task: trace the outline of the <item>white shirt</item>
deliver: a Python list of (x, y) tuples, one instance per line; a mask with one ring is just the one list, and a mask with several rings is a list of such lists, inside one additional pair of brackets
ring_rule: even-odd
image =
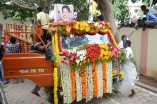
[(37, 12), (37, 20), (41, 20), (41, 25), (45, 25), (49, 23), (50, 18), (48, 14), (43, 12), (39, 12), (38, 14)]
[(123, 41), (121, 40), (118, 45), (120, 49), (121, 48), (124, 48), (123, 43)]
[(129, 47), (128, 47), (124, 50), (126, 50), (126, 57), (127, 59), (132, 58), (133, 58), (133, 52), (131, 48)]

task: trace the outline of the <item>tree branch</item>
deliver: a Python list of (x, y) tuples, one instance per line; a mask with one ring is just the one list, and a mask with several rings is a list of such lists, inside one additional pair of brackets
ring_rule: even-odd
[(32, 6), (18, 2), (16, 0), (12, 0), (12, 3), (22, 8), (28, 9), (31, 10), (36, 10), (36, 7), (34, 6)]

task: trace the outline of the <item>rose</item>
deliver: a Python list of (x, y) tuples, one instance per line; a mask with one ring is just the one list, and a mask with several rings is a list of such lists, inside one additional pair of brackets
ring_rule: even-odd
[(64, 51), (63, 49), (63, 55), (68, 56), (70, 56), (70, 52), (69, 51), (65, 49)]

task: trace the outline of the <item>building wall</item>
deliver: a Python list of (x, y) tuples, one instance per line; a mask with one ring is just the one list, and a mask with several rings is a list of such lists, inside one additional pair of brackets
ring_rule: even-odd
[[(7, 20), (4, 19), (2, 14), (0, 12), (0, 22), (3, 26), (3, 30), (7, 29), (6, 28), (6, 23), (13, 24), (23, 24), (19, 21), (21, 20), (17, 20), (10, 18), (5, 19)], [(24, 22), (24, 24), (29, 25), (31, 24), (31, 21), (28, 21)]]
[(129, 36), (133, 31), (133, 34), (128, 38), (130, 39), (132, 43), (131, 47), (134, 53), (135, 59), (136, 60), (139, 73), (140, 73), (146, 76), (153, 77), (151, 78), (157, 79), (157, 48), (156, 41), (157, 37), (156, 32), (157, 34), (157, 29), (147, 29), (144, 31), (141, 29), (137, 29), (137, 30), (133, 28), (121, 28), (119, 31), (119, 37), (120, 39), (123, 34), (124, 34)]

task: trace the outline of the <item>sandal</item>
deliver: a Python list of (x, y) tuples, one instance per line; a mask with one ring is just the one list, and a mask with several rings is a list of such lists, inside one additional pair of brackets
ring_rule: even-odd
[(36, 91), (32, 91), (32, 93), (39, 97), (40, 97), (39, 93)]

